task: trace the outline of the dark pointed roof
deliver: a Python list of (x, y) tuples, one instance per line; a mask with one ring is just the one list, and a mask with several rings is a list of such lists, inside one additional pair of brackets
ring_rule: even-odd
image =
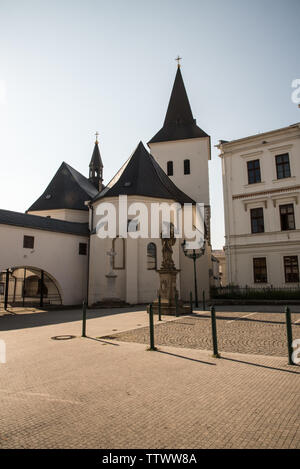
[(153, 157), (145, 148), (141, 141), (132, 155), (122, 167), (121, 169), (108, 185), (99, 195), (95, 197), (94, 201), (104, 197), (112, 197), (122, 195), (140, 195), (149, 197), (171, 199), (181, 203), (195, 203), (190, 197), (177, 188), (177, 187), (165, 173)]
[(180, 67), (178, 67), (168, 107), (165, 119), (163, 126), (157, 134), (148, 142), (149, 144), (157, 142), (177, 140), (192, 138), (197, 138), (210, 137), (203, 130), (196, 125), (196, 121), (193, 116), (181, 73)]
[(27, 228), (38, 229), (48, 231), (58, 232), (71, 234), (84, 236), (88, 236), (89, 232), (88, 223), (80, 223), (72, 222), (39, 216), (17, 212), (5, 210), (0, 209), (0, 224), (23, 227)]
[(98, 191), (90, 181), (84, 176), (66, 163), (63, 162), (44, 192), (28, 210), (29, 211), (51, 210), (60, 209), (89, 210), (84, 204), (85, 201), (90, 200), (97, 195)]
[(103, 165), (97, 140), (96, 140), (91, 160), (89, 165), (90, 169), (91, 167), (96, 168), (103, 168)]

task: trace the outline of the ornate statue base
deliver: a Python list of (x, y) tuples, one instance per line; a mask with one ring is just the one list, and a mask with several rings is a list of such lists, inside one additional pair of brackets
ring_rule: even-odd
[(118, 302), (119, 304), (120, 300), (116, 294), (116, 281), (117, 275), (112, 271), (106, 275), (107, 281), (106, 291), (107, 297), (103, 298), (103, 302), (107, 303)]
[[(176, 268), (170, 269), (161, 268), (158, 272), (160, 277), (160, 287), (158, 291), (158, 296), (160, 295), (161, 299), (161, 315), (176, 315), (176, 303), (175, 298), (177, 292), (177, 297), (179, 297), (178, 292), (176, 288), (176, 277), (179, 271)], [(187, 314), (188, 310), (184, 306), (183, 302), (178, 299), (177, 304), (177, 315)], [(153, 302), (153, 312), (158, 315), (159, 302), (158, 298)]]

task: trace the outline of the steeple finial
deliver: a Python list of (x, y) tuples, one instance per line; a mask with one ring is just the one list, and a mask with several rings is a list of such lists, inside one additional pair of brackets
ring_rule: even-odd
[(180, 60), (182, 60), (182, 58), (178, 55), (176, 59), (174, 60), (176, 60), (178, 65), (177, 64), (178, 68), (180, 68), (181, 64), (180, 65)]
[(102, 190), (103, 172), (103, 165), (99, 149), (98, 143), (98, 139), (99, 133), (97, 132), (95, 133), (96, 139), (92, 156), (89, 166), (89, 179), (99, 192)]

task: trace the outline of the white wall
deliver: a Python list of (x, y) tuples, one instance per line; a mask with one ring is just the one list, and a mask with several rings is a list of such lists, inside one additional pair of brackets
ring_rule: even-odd
[[(293, 286), (284, 282), (283, 255), (298, 255), (298, 261), (300, 265), (300, 166), (300, 124), (219, 145), (221, 151), (223, 178), (225, 221), (225, 233), (228, 283), (233, 283), (241, 285), (256, 285), (253, 281), (253, 257), (267, 257), (268, 283), (277, 286)], [(296, 230), (281, 231), (279, 206), (292, 203), (294, 208)], [(291, 173), (291, 177), (283, 179), (277, 179), (276, 171), (275, 156), (285, 153), (289, 154)], [(250, 209), (263, 207), (265, 232), (252, 234), (251, 229)], [(253, 184), (248, 184), (247, 169), (247, 162), (256, 159), (260, 159), (261, 182)]]
[[(78, 255), (79, 243), (88, 243), (88, 238), (84, 236), (73, 235), (28, 228), (18, 227), (7, 225), (0, 225), (0, 271), (13, 267), (34, 267), (42, 269), (48, 273), (56, 280), (62, 297), (62, 301), (64, 305), (73, 305), (80, 304), (86, 295), (87, 281), (87, 260), (88, 256)], [(23, 248), (23, 235), (34, 236), (34, 250)]]
[(52, 218), (57, 219), (73, 222), (84, 223), (88, 223), (89, 219), (89, 212), (84, 210), (61, 209), (55, 209), (57, 210), (39, 211), (29, 211), (28, 214), (46, 217), (48, 216)]
[[(182, 140), (162, 142), (153, 143), (149, 144), (152, 154), (163, 170), (167, 173), (167, 161), (173, 161), (174, 175), (170, 177), (174, 184), (193, 199), (194, 201), (208, 205), (210, 204), (209, 197), (208, 160), (210, 159), (210, 140), (208, 136), (207, 138), (188, 139)], [(187, 175), (184, 174), (184, 159), (190, 159), (190, 164), (191, 174)]]
[[(149, 239), (131, 239), (129, 236), (125, 241), (125, 249), (126, 253), (124, 270), (114, 270), (117, 276), (116, 283), (116, 289), (120, 299), (132, 304), (141, 303), (147, 303), (154, 300), (157, 296), (157, 291), (159, 287), (159, 276), (156, 271), (147, 269), (147, 244), (153, 241), (157, 247), (157, 265), (160, 269), (162, 258), (162, 247), (160, 238), (151, 238), (149, 230)], [(106, 275), (110, 271), (108, 255), (106, 253), (112, 248), (112, 238), (100, 239), (94, 234), (91, 238), (91, 242), (89, 294), (89, 302), (91, 304), (101, 301), (107, 297), (107, 280)], [(176, 244), (173, 247), (173, 258), (176, 268), (181, 269), (177, 279), (177, 286), (179, 290), (181, 298), (188, 302), (190, 290), (194, 292), (193, 260), (185, 258), (181, 246), (183, 238), (176, 240)], [(202, 290), (205, 289), (207, 299), (209, 296), (209, 285), (208, 274), (210, 249), (206, 253), (202, 258), (196, 261), (199, 299), (202, 294)], [(128, 207), (131, 203), (138, 202), (144, 202), (148, 208), (149, 217), (148, 221), (150, 229), (150, 202), (167, 203), (175, 202), (171, 200), (134, 196), (128, 198)], [(118, 197), (105, 198), (102, 202), (111, 203), (116, 207), (118, 215)], [(96, 213), (96, 208), (102, 201), (97, 201), (94, 205), (94, 228), (100, 218)]]

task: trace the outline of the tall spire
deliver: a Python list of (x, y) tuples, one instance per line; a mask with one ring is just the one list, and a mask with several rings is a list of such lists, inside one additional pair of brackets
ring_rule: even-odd
[(175, 123), (180, 124), (184, 124), (195, 123), (190, 105), (181, 73), (180, 64), (177, 69), (176, 75), (170, 99), (164, 123), (164, 125)]
[(208, 135), (201, 129), (197, 126), (196, 121), (193, 116), (191, 108), (183, 80), (179, 61), (180, 57), (174, 60), (178, 60), (178, 65), (174, 83), (171, 94), (167, 111), (162, 129), (147, 143), (152, 143), (166, 141), (178, 140), (190, 138), (197, 138), (208, 137)]
[(103, 174), (103, 165), (102, 161), (98, 144), (98, 132), (96, 132), (96, 138), (93, 152), (89, 166), (89, 179), (99, 192), (102, 190)]

